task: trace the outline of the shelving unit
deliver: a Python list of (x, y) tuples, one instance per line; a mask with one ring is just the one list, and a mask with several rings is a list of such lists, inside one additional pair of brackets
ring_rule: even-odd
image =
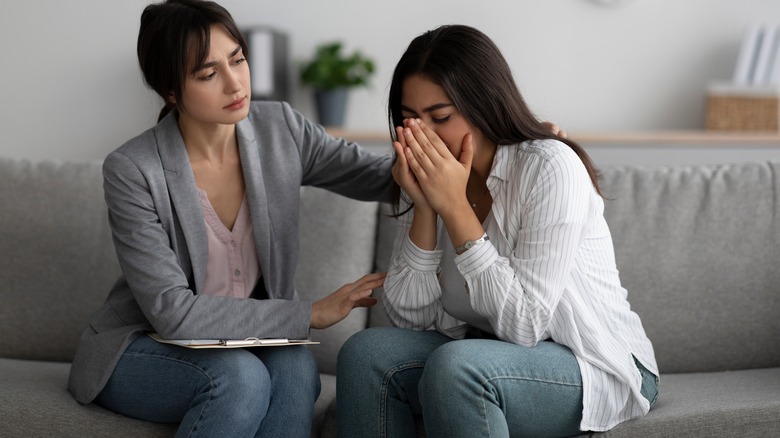
[[(617, 146), (629, 146), (633, 144), (672, 145), (704, 145), (708, 147), (716, 147), (720, 145), (728, 145), (743, 144), (758, 147), (773, 147), (780, 148), (780, 132), (743, 132), (721, 131), (691, 130), (673, 131), (614, 132), (604, 133), (569, 133), (571, 138), (583, 144), (593, 144)], [(331, 135), (357, 142), (376, 143), (389, 142), (389, 132), (364, 130), (353, 130), (337, 128), (326, 128)]]
[[(569, 133), (571, 137), (583, 146), (597, 165), (646, 164), (646, 165), (707, 164), (769, 160), (780, 161), (780, 132), (747, 132), (688, 130), (670, 131), (618, 132), (594, 133)], [(356, 142), (378, 153), (390, 153), (389, 132), (364, 130), (328, 129), (329, 134)]]

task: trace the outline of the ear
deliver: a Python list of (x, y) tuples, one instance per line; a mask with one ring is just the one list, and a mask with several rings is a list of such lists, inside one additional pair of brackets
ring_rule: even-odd
[(176, 98), (173, 92), (170, 92), (167, 97), (168, 102), (171, 104), (176, 105)]

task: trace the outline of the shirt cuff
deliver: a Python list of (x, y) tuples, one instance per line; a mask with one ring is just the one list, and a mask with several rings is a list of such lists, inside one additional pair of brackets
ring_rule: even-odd
[(439, 267), (443, 252), (442, 250), (424, 250), (415, 245), (407, 235), (401, 249), (401, 256), (411, 269), (418, 271), (428, 272), (429, 271), (436, 271)]
[(454, 261), (465, 280), (469, 280), (475, 277), (485, 270), (499, 258), (498, 252), (493, 244), (488, 241), (480, 243), (459, 255), (455, 256)]

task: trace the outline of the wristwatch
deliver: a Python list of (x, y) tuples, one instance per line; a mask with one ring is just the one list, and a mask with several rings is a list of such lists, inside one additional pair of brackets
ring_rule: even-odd
[(486, 233), (478, 239), (474, 240), (468, 240), (461, 246), (456, 247), (455, 250), (456, 254), (459, 255), (477, 245), (486, 241), (490, 240)]

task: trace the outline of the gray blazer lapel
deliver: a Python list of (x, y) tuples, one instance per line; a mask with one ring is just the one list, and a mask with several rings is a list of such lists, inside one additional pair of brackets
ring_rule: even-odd
[(186, 149), (177, 124), (175, 116), (171, 113), (159, 123), (155, 130), (157, 138), (158, 150), (164, 171), (169, 195), (173, 204), (178, 222), (185, 240), (193, 271), (196, 291), (201, 290), (205, 282), (208, 257), (208, 248), (207, 233), (200, 200)]
[(236, 130), (243, 174), (246, 188), (246, 194), (249, 205), (257, 254), (263, 275), (263, 279), (268, 290), (269, 296), (273, 297), (273, 288), (269, 287), (267, 274), (272, 273), (271, 247), (270, 243), (271, 235), (270, 219), (268, 215), (268, 202), (258, 146), (256, 142), (254, 130), (248, 119), (238, 122)]

